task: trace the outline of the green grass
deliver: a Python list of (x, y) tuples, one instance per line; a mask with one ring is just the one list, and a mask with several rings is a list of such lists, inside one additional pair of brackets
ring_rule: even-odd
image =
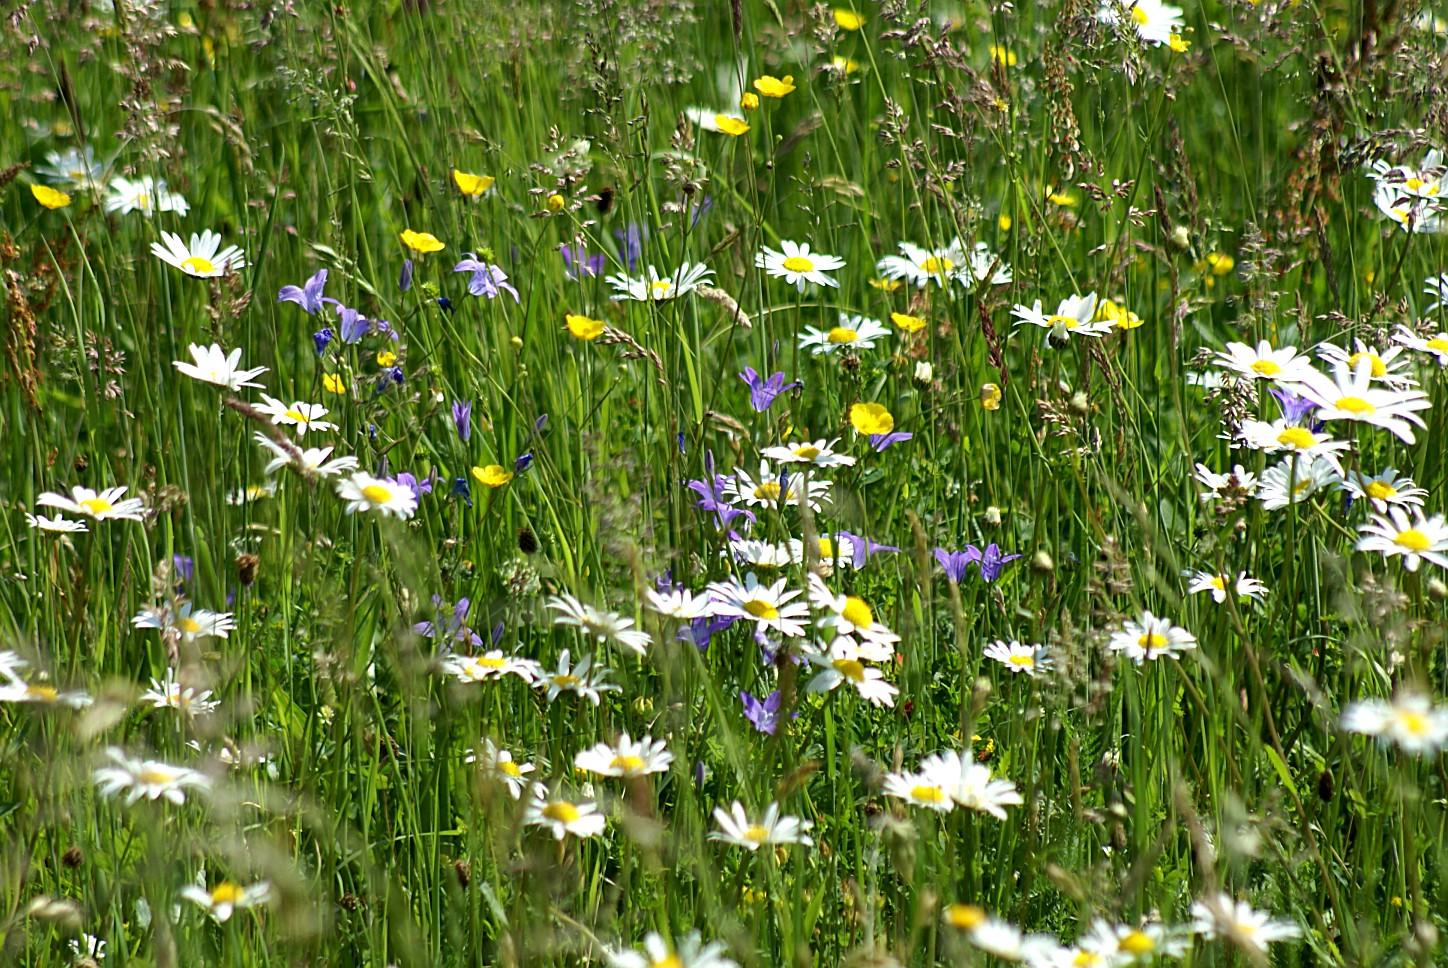
[[(1219, 396), (1188, 381), (1226, 341), (1387, 345), (1396, 323), (1445, 328), (1422, 283), (1448, 268), (1444, 235), (1401, 233), (1374, 208), (1368, 161), (1415, 164), (1448, 139), (1441, 90), (1445, 38), (1412, 25), (1419, 3), (1186, 3), (1186, 53), (1116, 35), (1086, 2), (859, 5), (864, 29), (839, 31), (828, 8), (791, 2), (643, 3), (119, 4), (24, 5), (0, 40), (0, 169), (16, 165), (0, 197), (4, 364), (0, 388), (0, 646), (28, 659), (27, 677), (93, 696), (85, 710), (0, 702), (0, 961), (68, 965), (80, 931), (106, 939), (105, 965), (584, 965), (656, 932), (722, 941), (738, 964), (992, 964), (943, 914), (958, 901), (1071, 943), (1098, 919), (1190, 926), (1192, 901), (1221, 889), (1302, 929), (1261, 960), (1230, 939), (1191, 938), (1181, 964), (1432, 965), (1442, 958), (1445, 765), (1341, 730), (1348, 702), (1445, 687), (1443, 572), (1353, 549), (1369, 511), (1331, 487), (1281, 511), (1200, 502), (1192, 467), (1268, 469), (1277, 459), (1223, 441), (1223, 415), (1278, 416), (1261, 383)], [(818, 515), (759, 508), (753, 536), (770, 542), (845, 530), (902, 549), (828, 578), (902, 637), (884, 676), (900, 691), (892, 707), (803, 689), (816, 670), (766, 662), (743, 624), (695, 650), (642, 601), (663, 571), (695, 592), (728, 576), (727, 542), (684, 481), (758, 468), (762, 448), (821, 436), (858, 461), (823, 473), (834, 498)], [(240, 350), (274, 397), (325, 404), (338, 427), (297, 441), (436, 483), (410, 521), (346, 512), (333, 487), (282, 469), (273, 495), (228, 500), (266, 482), (256, 420), (171, 365), (210, 342)], [(552, 702), (517, 678), (468, 685), (442, 674), (434, 642), (411, 631), (466, 597), (480, 638), (554, 668), (564, 648), (607, 665), (620, 691)], [(1397, 468), (1427, 490), (1426, 512), (1444, 511), (1447, 380), (1428, 354), (1407, 353), (1431, 408), (1413, 446), (1367, 424), (1329, 424), (1354, 469)], [(47, 152), (86, 145), (128, 177), (162, 177), (191, 203), (188, 215), (107, 214), (92, 190), (51, 212), (30, 193)], [(882, 794), (881, 775), (965, 748), (1023, 795), (1004, 820), (962, 809), (939, 815)], [(489, 738), (609, 817), (603, 836), (556, 842), (463, 756)], [(618, 273), (629, 225), (648, 233), (642, 268), (707, 262), (726, 297), (615, 303), (603, 276), (568, 279), (557, 247), (582, 239)], [(986, 243), (1014, 273), (1011, 284), (879, 289), (874, 264), (903, 242), (942, 247), (953, 238)], [(206, 772), (213, 788), (176, 805), (102, 797), (92, 776), (108, 747)], [(1051, 348), (1010, 310), (1093, 291), (1137, 313), (1141, 327)], [(146, 521), (102, 521), (67, 539), (26, 528), (40, 493), (124, 485), (147, 502)], [(811, 820), (814, 846), (747, 852), (709, 839), (713, 809), (737, 801)], [(315, 350), (316, 318), (275, 294), (326, 267), (327, 294), (398, 331)], [(621, 732), (667, 740), (672, 767), (634, 782), (575, 774), (573, 755)], [(217, 281), (189, 278), (149, 253), (161, 233), (211, 229), (245, 250), (246, 268)], [(554, 592), (632, 616), (655, 640), (642, 659), (551, 623)], [(1111, 633), (1146, 608), (1193, 632), (1196, 650), (1138, 667), (1105, 647)], [(231, 635), (178, 645), (130, 620), (182, 587), (196, 607), (235, 613)], [(837, 289), (796, 290), (754, 268), (754, 253), (784, 239), (844, 258)], [(736, 138), (683, 123), (685, 108), (728, 109), (759, 75), (793, 75), (796, 91), (745, 113), (752, 130)], [(270, 881), (275, 901), (218, 925), (178, 893), (204, 869), (207, 883)], [(891, 332), (858, 355), (810, 356), (797, 336), (844, 313), (883, 320)], [(995, 582), (947, 582), (931, 552), (971, 543), (1022, 553)], [(138, 701), (172, 667), (221, 706), (194, 718)], [(1186, 569), (1259, 577), (1271, 591), (1261, 603), (1187, 595)], [(883, 403), (912, 439), (877, 454), (849, 425), (855, 402)], [(1015, 677), (982, 654), (997, 639), (1048, 644), (1052, 674)], [(453, 265), (467, 251), (502, 266), (521, 297), (473, 298)], [(795, 718), (768, 736), (749, 727), (737, 696), (780, 688)], [(751, 409), (743, 367), (804, 381), (763, 414)], [(532, 465), (495, 490), (470, 473), (527, 454)], [(434, 233), (447, 248), (418, 256), (398, 240), (404, 228)], [(457, 191), (453, 168), (498, 179), (482, 199)], [(570, 312), (612, 327), (590, 343), (563, 328)], [(452, 401), (473, 401), (471, 440), (454, 431)], [(889, 314), (929, 320), (910, 335)], [(803, 591), (806, 567), (778, 573)]]

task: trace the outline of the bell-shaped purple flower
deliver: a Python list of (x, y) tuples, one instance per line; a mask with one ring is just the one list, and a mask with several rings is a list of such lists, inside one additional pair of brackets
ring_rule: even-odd
[(293, 285), (284, 286), (279, 290), (278, 302), (293, 302), (299, 305), (310, 315), (320, 312), (324, 302), (323, 292), (328, 275), (328, 269), (321, 268), (300, 287)]

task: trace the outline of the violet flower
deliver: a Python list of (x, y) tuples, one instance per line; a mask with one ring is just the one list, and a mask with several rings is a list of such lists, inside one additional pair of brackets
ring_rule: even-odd
[(693, 643), (700, 652), (706, 651), (713, 635), (728, 629), (739, 619), (733, 616), (704, 616), (693, 620), (688, 624), (680, 627), (676, 636), (679, 641)]
[(452, 416), (459, 437), (462, 442), (466, 443), (470, 440), (471, 430), (471, 421), (470, 423), (472, 405), (472, 401), (454, 401), (452, 405)]
[[(439, 645), (442, 650), (449, 651), (457, 644), (466, 644), (476, 647), (483, 645), (481, 637), (465, 624), (470, 608), (470, 600), (462, 597), (454, 606), (451, 616), (444, 619), (440, 630), (432, 621), (417, 622), (413, 627), (414, 633), (433, 639), (441, 639)], [(440, 595), (434, 594), (431, 601), (435, 608), (441, 609), (442, 600)]]
[(320, 312), (324, 302), (323, 292), (328, 275), (328, 269), (322, 267), (300, 287), (290, 284), (279, 289), (278, 302), (293, 302), (299, 305), (310, 315)]
[(601, 274), (606, 264), (606, 256), (602, 254), (594, 256), (588, 255), (586, 244), (579, 244), (576, 254), (567, 243), (559, 246), (565, 265), (565, 275), (569, 280), (578, 281), (586, 277), (594, 277)]
[(464, 258), (454, 266), (454, 272), (467, 272), (472, 273), (467, 287), (470, 294), (477, 297), (496, 298), (502, 290), (509, 292), (517, 303), (520, 299), (518, 291), (507, 282), (508, 276), (500, 266), (483, 262), (473, 253), (464, 253)]
[[(1304, 420), (1318, 409), (1319, 405), (1289, 390), (1273, 388), (1269, 391), (1277, 400), (1281, 408), (1284, 420), (1292, 424), (1302, 424)], [(1321, 426), (1321, 421), (1314, 421), (1310, 428), (1316, 433)]]
[(991, 542), (982, 553), (978, 564), (983, 580), (988, 583), (992, 583), (997, 580), (1005, 564), (1022, 557), (1020, 553), (1008, 554), (1003, 554), (996, 543)]
[[(777, 688), (761, 701), (746, 691), (741, 690), (740, 695), (745, 718), (758, 732), (772, 735), (776, 733), (779, 724), (782, 693)], [(798, 719), (799, 712), (792, 713), (791, 719)]]
[(772, 406), (778, 396), (788, 390), (804, 386), (800, 380), (786, 385), (784, 372), (775, 372), (766, 381), (751, 367), (747, 367), (738, 375), (750, 388), (750, 400), (752, 408), (757, 412), (764, 412)]
[(623, 248), (624, 257), (629, 273), (633, 272), (642, 255), (643, 244), (647, 238), (647, 229), (641, 229), (637, 223), (630, 222), (626, 229), (615, 229), (614, 234)]
[(711, 483), (706, 480), (691, 480), (685, 485), (700, 495), (701, 499), (695, 506), (706, 512), (719, 515), (718, 529), (725, 530), (736, 517), (745, 516), (752, 522), (757, 520), (753, 513), (745, 509), (736, 508), (723, 498), (723, 489), (728, 478), (722, 475), (716, 475)]
[(335, 336), (334, 331), (330, 328), (323, 328), (313, 334), (314, 345), (318, 356), (322, 356), (325, 352), (326, 348)]
[(913, 434), (908, 432), (891, 432), (884, 434), (873, 434), (868, 437), (871, 447), (877, 452), (882, 452), (894, 444), (907, 441), (913, 438)]
[(855, 535), (846, 531), (840, 531), (835, 534), (836, 541), (847, 541), (851, 546), (851, 554), (848, 559), (853, 569), (861, 568), (873, 554), (885, 552), (897, 553), (901, 550), (897, 547), (877, 543), (867, 538)]
[(413, 263), (411, 259), (405, 259), (402, 268), (399, 280), (399, 287), (402, 292), (406, 292), (410, 290), (412, 284), (413, 274)]
[(958, 552), (952, 552), (942, 548), (935, 548), (934, 556), (945, 572), (949, 580), (955, 584), (959, 584), (963, 579), (969, 565), (980, 561), (982, 556), (981, 551), (973, 545), (967, 544), (965, 550)]
[(338, 303), (336, 309), (339, 320), (340, 337), (343, 343), (350, 345), (360, 342), (371, 329), (371, 322), (356, 310)]

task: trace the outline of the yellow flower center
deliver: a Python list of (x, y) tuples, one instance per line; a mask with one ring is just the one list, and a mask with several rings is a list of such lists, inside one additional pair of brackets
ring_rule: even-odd
[(1444, 353), (1448, 353), (1448, 338), (1436, 337), (1425, 341), (1425, 348), (1437, 352)]
[(97, 516), (113, 509), (113, 505), (108, 501), (98, 497), (80, 501), (79, 505), (85, 512), (93, 516)]
[(500, 772), (509, 777), (517, 778), (522, 775), (521, 771), (517, 763), (511, 760), (501, 761), (496, 765)]
[(851, 624), (858, 628), (866, 630), (870, 629), (873, 624), (872, 612), (868, 604), (858, 597), (848, 596), (845, 606), (841, 612), (841, 617)]
[(1253, 363), (1250, 368), (1259, 375), (1266, 377), (1274, 377), (1282, 372), (1282, 367), (1275, 362), (1269, 359), (1262, 359)]
[(374, 484), (366, 486), (361, 489), (362, 496), (368, 501), (373, 504), (382, 504), (386, 503), (391, 499), (392, 495), (389, 489), (380, 485)]
[(812, 461), (821, 454), (821, 449), (810, 445), (802, 445), (794, 449), (792, 453), (796, 456), (806, 460)]
[(566, 674), (550, 676), (550, 681), (556, 686), (560, 688), (569, 688), (575, 686), (580, 680), (576, 677)]
[(208, 274), (216, 271), (216, 266), (209, 260), (203, 257), (193, 255), (184, 260), (181, 264), (182, 268), (189, 270), (198, 274)]
[(1394, 496), (1398, 493), (1397, 489), (1383, 482), (1377, 481), (1371, 481), (1365, 489), (1365, 493), (1369, 498), (1379, 500), (1385, 500)]
[(1033, 667), (1035, 664), (1034, 656), (1030, 654), (1011, 654), (1007, 660), (1009, 664), (1022, 667)]
[(753, 497), (761, 500), (774, 501), (778, 501), (781, 493), (780, 485), (777, 482), (769, 481), (760, 484), (753, 490)]
[(656, 297), (664, 295), (674, 286), (671, 280), (658, 280), (653, 282), (651, 287)]
[(146, 769), (138, 773), (136, 778), (138, 782), (145, 785), (156, 786), (167, 785), (171, 783), (172, 779), (171, 774), (155, 769)]
[(1419, 712), (1411, 710), (1401, 710), (1396, 712), (1396, 718), (1399, 725), (1409, 734), (1418, 737), (1427, 735), (1430, 731), (1430, 722), (1427, 716)]
[(792, 256), (784, 259), (782, 264), (783, 268), (791, 272), (801, 273), (805, 273), (813, 271), (814, 267), (813, 261), (807, 258), (799, 256)]
[(864, 682), (864, 666), (861, 661), (854, 659), (836, 659), (831, 662), (833, 668), (847, 678), (854, 682)]
[(643, 770), (646, 766), (645, 762), (641, 757), (635, 756), (615, 756), (611, 762), (609, 767), (628, 773), (635, 773)]
[(1335, 405), (1337, 409), (1360, 415), (1369, 415), (1375, 413), (1377, 408), (1366, 400), (1358, 397), (1347, 396), (1339, 399)]
[(34, 699), (48, 702), (52, 702), (58, 699), (58, 691), (53, 687), (42, 685), (28, 685), (26, 691), (26, 695)]
[(1155, 949), (1155, 943), (1150, 936), (1139, 930), (1134, 930), (1120, 940), (1120, 947), (1129, 953), (1138, 956), (1150, 953)]
[(1428, 550), (1433, 543), (1420, 530), (1410, 528), (1399, 533), (1394, 539), (1395, 544), (1412, 552), (1422, 552)]
[(1213, 576), (1210, 580), (1210, 585), (1214, 588), (1220, 591), (1225, 591), (1225, 582), (1223, 576)]
[(235, 904), (242, 899), (244, 892), (240, 886), (232, 882), (226, 881), (218, 884), (211, 890), (210, 894), (213, 905), (218, 905), (226, 903)]
[(947, 908), (946, 915), (947, 922), (953, 927), (964, 930), (971, 930), (986, 922), (986, 912), (979, 907), (974, 905), (956, 903), (951, 905)]
[(920, 268), (927, 273), (934, 275), (942, 275), (953, 271), (954, 267), (953, 261), (945, 257), (930, 256), (920, 263)]
[(1138, 645), (1145, 650), (1150, 651), (1160, 649), (1166, 646), (1168, 641), (1166, 637), (1158, 633), (1147, 633), (1141, 635), (1138, 640)]
[(677, 955), (671, 953), (659, 960), (652, 962), (650, 968), (683, 968), (683, 963)]
[(1133, 19), (1137, 25), (1146, 26), (1149, 22), (1149, 18), (1148, 13), (1139, 5), (1133, 7), (1131, 11)]
[(202, 630), (202, 626), (194, 619), (188, 616), (180, 618), (176, 626), (186, 633), (194, 635)]
[(475, 659), (477, 665), (492, 669), (503, 668), (506, 664), (506, 660), (501, 657), (493, 657), (486, 656)]
[(831, 329), (828, 334), (828, 342), (836, 344), (846, 344), (855, 342), (859, 337), (858, 333), (856, 330), (840, 326)]
[(834, 558), (834, 547), (831, 538), (827, 537), (820, 537), (818, 540), (818, 551), (821, 559), (828, 561)]
[(939, 786), (923, 785), (918, 785), (911, 788), (910, 795), (913, 800), (924, 803), (942, 803), (945, 799), (944, 791)]
[(550, 820), (567, 824), (575, 822), (580, 819), (581, 815), (577, 807), (570, 803), (562, 801), (548, 803), (541, 811), (543, 816)]
[(1103, 959), (1099, 954), (1086, 950), (1080, 950), (1076, 954), (1072, 961), (1072, 965), (1081, 968), (1092, 968), (1102, 963)]
[(776, 606), (764, 599), (753, 599), (742, 604), (743, 609), (752, 616), (758, 619), (772, 620), (779, 616), (779, 612)]
[(1069, 330), (1079, 327), (1080, 322), (1076, 317), (1066, 315), (1054, 314), (1047, 318), (1052, 327), (1059, 326), (1063, 326)]
[(1304, 450), (1311, 448), (1316, 443), (1314, 435), (1307, 428), (1295, 427), (1285, 428), (1278, 436), (1276, 441), (1283, 446)]
[(296, 409), (288, 409), (283, 413), (283, 417), (288, 418), (299, 423), (309, 423), (310, 419), (307, 415)]
[(756, 824), (751, 826), (742, 833), (742, 839), (748, 840), (757, 844), (762, 844), (768, 839), (770, 831), (761, 825)]
[(1381, 358), (1377, 354), (1367, 351), (1362, 351), (1352, 354), (1348, 359), (1348, 367), (1353, 370), (1361, 360), (1366, 359), (1371, 362), (1370, 374), (1374, 377), (1383, 377), (1386, 373), (1386, 367)]

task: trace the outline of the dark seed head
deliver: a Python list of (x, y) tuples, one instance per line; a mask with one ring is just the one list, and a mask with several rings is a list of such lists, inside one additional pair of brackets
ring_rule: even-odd
[(1325, 769), (1320, 772), (1317, 780), (1316, 791), (1319, 799), (1325, 802), (1333, 801), (1335, 794), (1334, 778), (1330, 770)]
[(535, 533), (529, 528), (525, 526), (519, 529), (517, 533), (517, 545), (522, 554), (529, 555), (536, 553), (539, 549), (539, 542)]
[(239, 556), (236, 561), (236, 570), (238, 581), (245, 587), (251, 587), (257, 578), (260, 560), (257, 554), (246, 553)]
[(68, 868), (74, 869), (80, 867), (84, 862), (84, 856), (82, 852), (79, 848), (73, 846), (66, 850), (62, 856), (62, 863)]

